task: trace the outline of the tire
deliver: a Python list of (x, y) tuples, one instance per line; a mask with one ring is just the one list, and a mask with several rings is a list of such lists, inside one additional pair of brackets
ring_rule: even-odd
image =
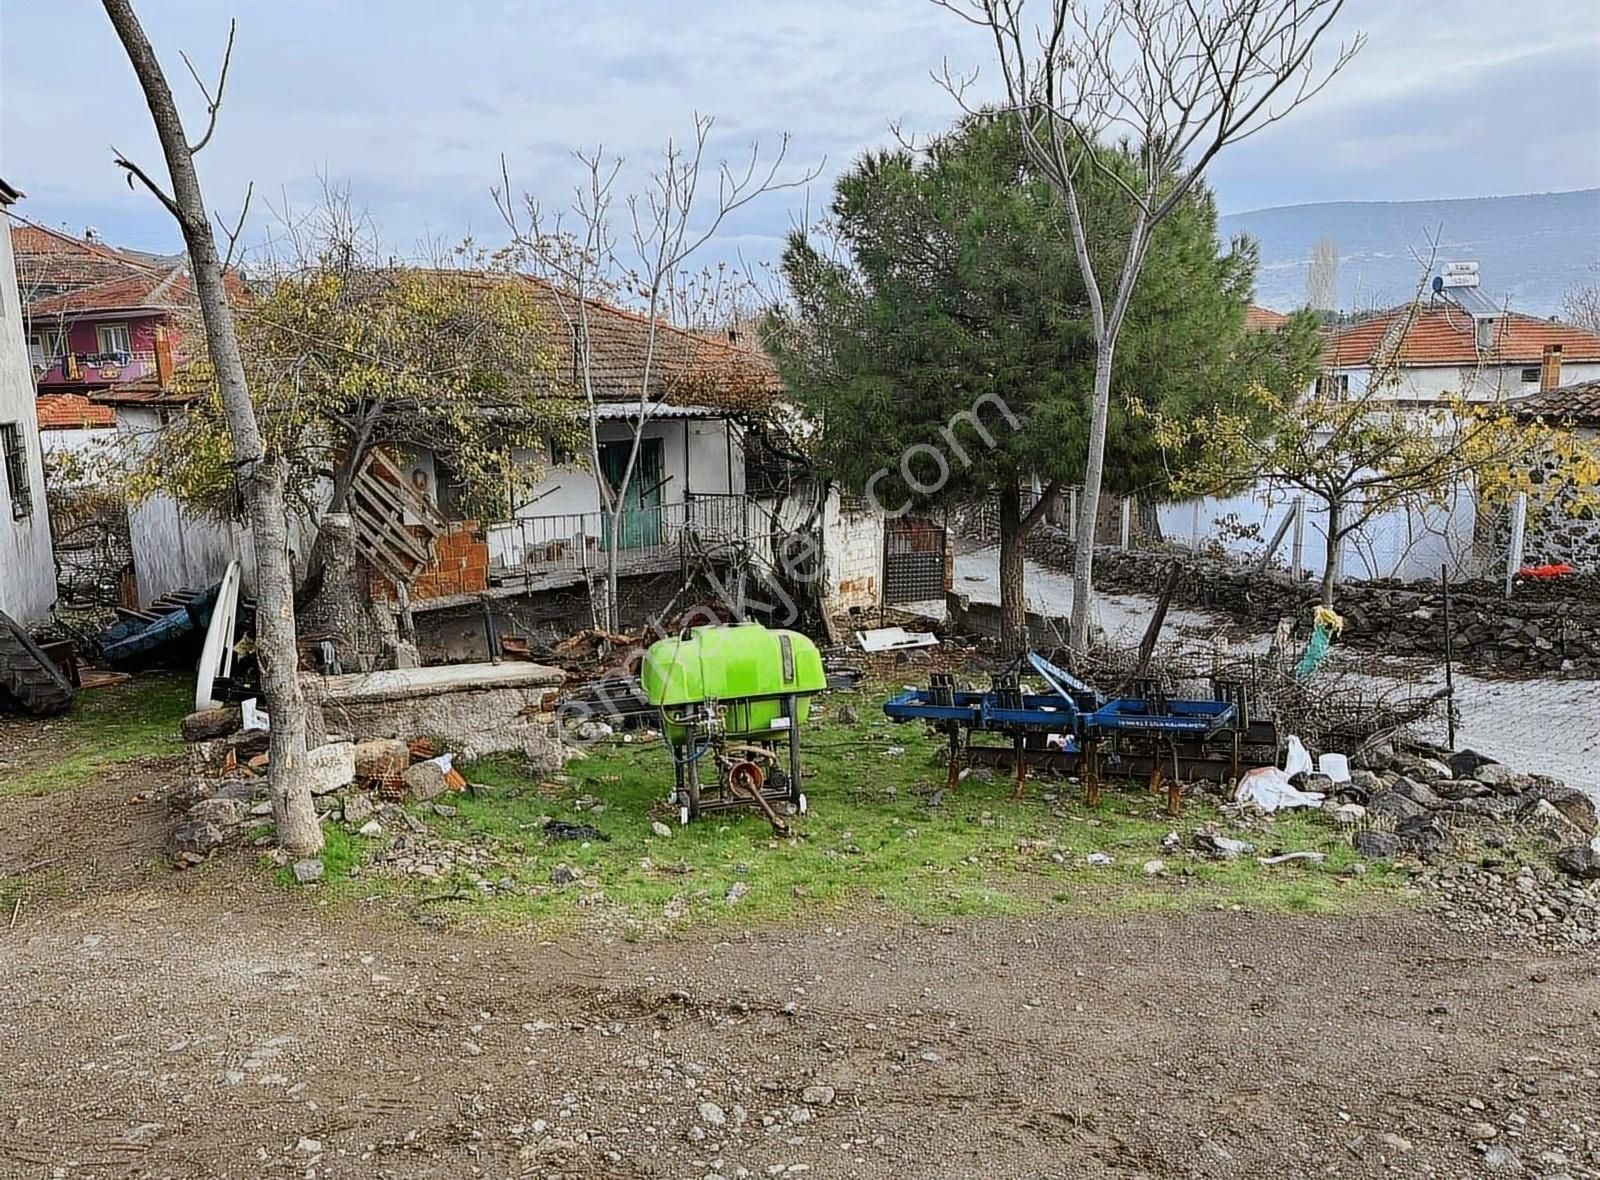
[(75, 693), (71, 684), (22, 627), (9, 616), (0, 611), (0, 698), (8, 699), (26, 712), (40, 717), (58, 715), (72, 706)]

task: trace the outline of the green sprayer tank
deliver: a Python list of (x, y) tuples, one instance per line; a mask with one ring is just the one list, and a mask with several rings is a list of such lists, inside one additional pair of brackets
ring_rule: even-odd
[(827, 687), (821, 656), (812, 640), (797, 632), (768, 629), (754, 622), (727, 626), (703, 626), (692, 629), (687, 637), (659, 640), (648, 649), (641, 671), (641, 684), (648, 700), (663, 710), (668, 740), (681, 745), (685, 729), (673, 721), (675, 707), (697, 705), (714, 700), (726, 708), (726, 734), (731, 737), (766, 735), (787, 712), (786, 697), (796, 696), (797, 721), (803, 725), (808, 714), (808, 697)]

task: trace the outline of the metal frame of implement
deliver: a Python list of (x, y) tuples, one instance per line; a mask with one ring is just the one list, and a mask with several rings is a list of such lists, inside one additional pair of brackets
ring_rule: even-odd
[[(1135, 681), (1135, 695), (1109, 699), (1034, 652), (1027, 661), (1053, 691), (1041, 694), (1023, 692), (1015, 675), (997, 677), (990, 691), (958, 690), (950, 674), (935, 674), (927, 690), (910, 689), (884, 702), (884, 713), (896, 722), (923, 721), (949, 736), (949, 786), (957, 784), (962, 760), (1012, 766), (1020, 794), (1030, 764), (1063, 773), (1081, 772), (1089, 805), (1098, 804), (1103, 770), (1109, 765), (1129, 773), (1148, 773), (1152, 791), (1166, 790), (1168, 812), (1175, 814), (1181, 805), (1181, 782), (1187, 778), (1238, 779), (1246, 745), (1277, 747), (1276, 729), (1271, 722), (1250, 722), (1244, 686), (1231, 682), (1215, 681), (1213, 699), (1169, 699), (1154, 681)], [(1010, 737), (1009, 747), (978, 744), (971, 739), (982, 732)]]

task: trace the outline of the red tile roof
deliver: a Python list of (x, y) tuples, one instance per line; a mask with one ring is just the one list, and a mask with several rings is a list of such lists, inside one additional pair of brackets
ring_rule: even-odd
[(1527, 418), (1540, 417), (1552, 424), (1568, 422), (1585, 425), (1600, 425), (1600, 379), (1574, 383), (1539, 392), (1518, 400), (1515, 404), (1517, 416)]
[(1325, 339), (1323, 362), (1327, 368), (1379, 367), (1394, 357), (1399, 365), (1424, 367), (1480, 364), (1538, 364), (1547, 345), (1562, 345), (1564, 361), (1600, 361), (1600, 337), (1570, 324), (1509, 312), (1496, 317), (1492, 347), (1482, 353), (1477, 349), (1473, 318), (1455, 306), (1436, 304), (1413, 309), (1406, 305), (1330, 332)]
[(13, 218), (10, 230), (21, 297), (27, 317), (51, 318), (99, 312), (140, 310), (171, 311), (191, 305), (187, 259), (117, 249)]
[(85, 395), (66, 393), (39, 394), (36, 401), (38, 428), (42, 431), (115, 427), (115, 413), (109, 406), (92, 403)]
[(1246, 308), (1244, 325), (1247, 330), (1267, 330), (1279, 327), (1288, 322), (1289, 317), (1282, 313), (1252, 304)]

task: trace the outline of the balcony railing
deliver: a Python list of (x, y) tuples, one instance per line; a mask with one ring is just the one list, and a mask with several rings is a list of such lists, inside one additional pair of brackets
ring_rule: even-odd
[(36, 367), (42, 370), (39, 381), (44, 384), (90, 381), (120, 382), (140, 379), (155, 372), (156, 360), (154, 352), (148, 350), (123, 353), (75, 354), (68, 356), (57, 356), (46, 361), (41, 354), (33, 354), (31, 358)]
[[(759, 506), (746, 497), (734, 494), (696, 495), (683, 502), (624, 510), (619, 521), (618, 572), (648, 572), (677, 566), (691, 547), (709, 547), (750, 538), (753, 531), (762, 531)], [(486, 529), (493, 573), (503, 578), (521, 576), (536, 577), (604, 569), (611, 521), (609, 512), (592, 512), (525, 517), (492, 524)]]

